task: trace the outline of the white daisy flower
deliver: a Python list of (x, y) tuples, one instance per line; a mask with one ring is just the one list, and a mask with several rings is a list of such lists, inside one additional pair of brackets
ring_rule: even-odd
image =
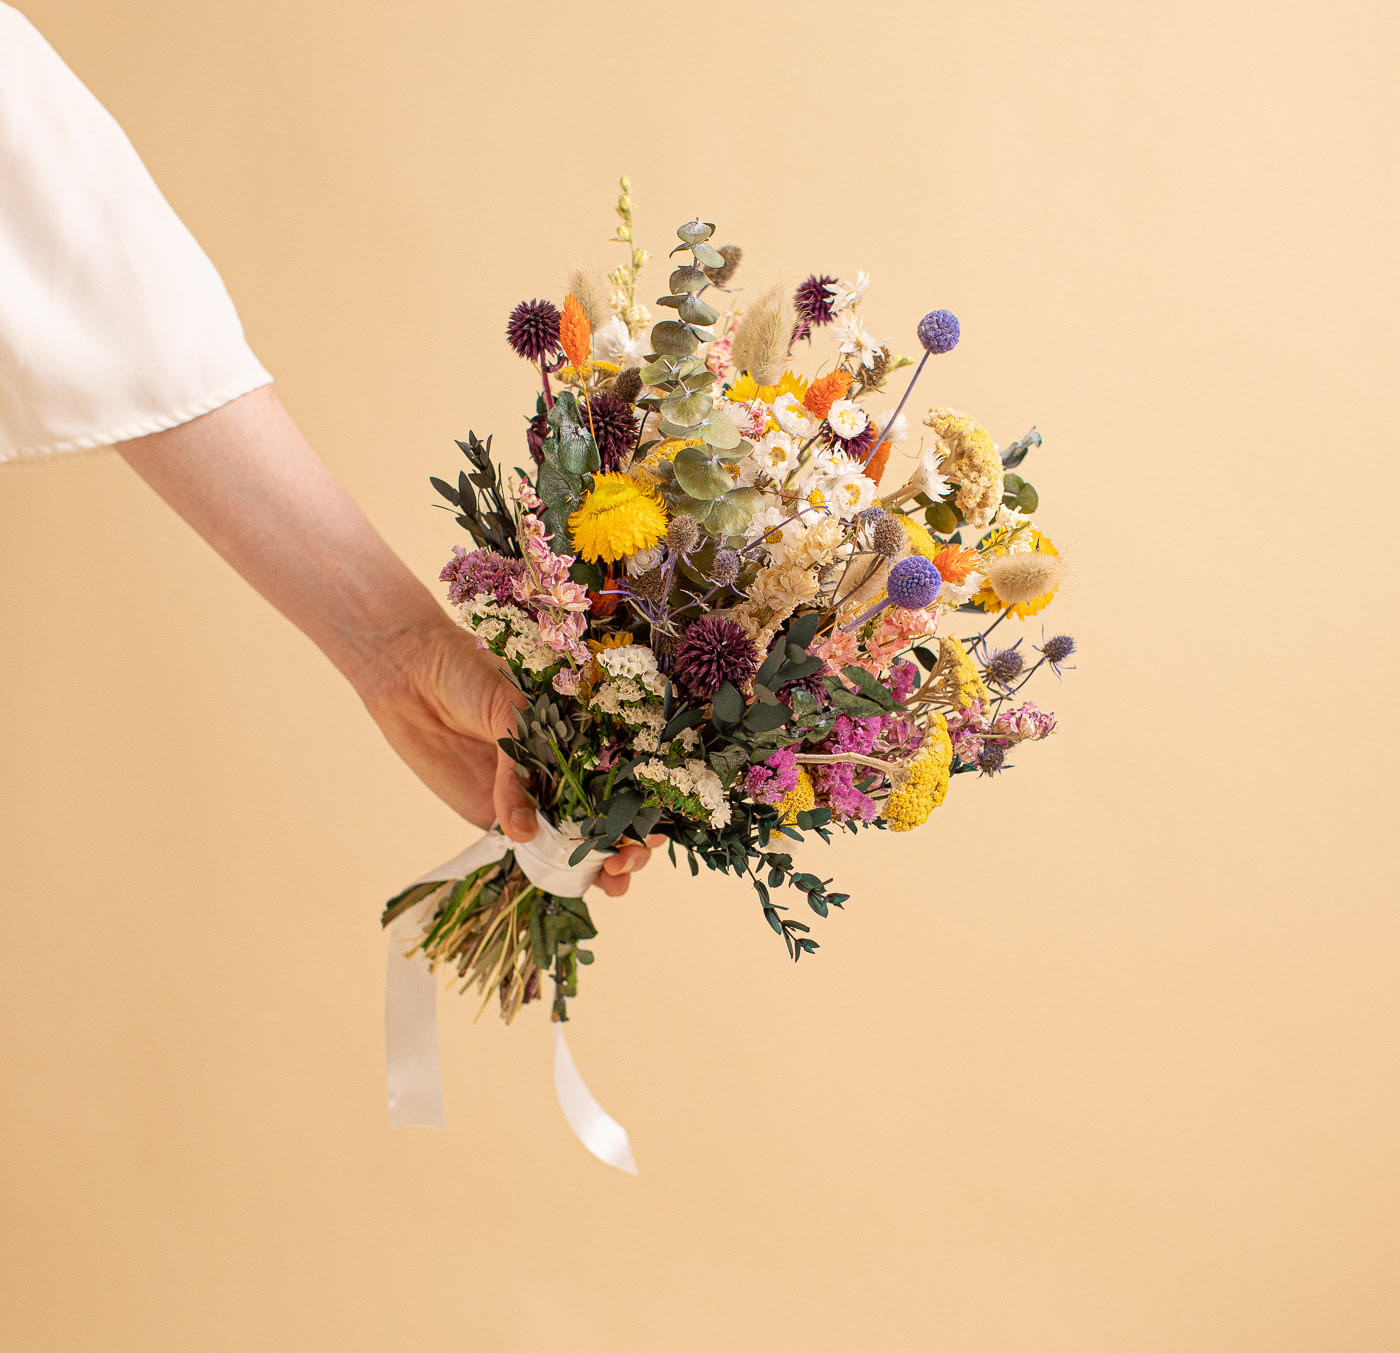
[(816, 434), (820, 426), (819, 422), (801, 403), (793, 393), (788, 392), (779, 396), (772, 407), (772, 412), (781, 429), (793, 436), (800, 439), (810, 438)]
[(834, 323), (833, 328), (841, 352), (857, 356), (861, 364), (866, 367), (873, 366), (882, 345), (864, 329), (860, 316), (853, 310), (846, 310)]

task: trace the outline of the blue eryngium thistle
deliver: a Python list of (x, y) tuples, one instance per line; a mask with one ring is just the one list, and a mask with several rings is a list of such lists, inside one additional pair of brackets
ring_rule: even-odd
[(996, 650), (987, 657), (984, 664), (984, 674), (987, 679), (999, 685), (1008, 686), (1024, 671), (1024, 659), (1018, 650), (1019, 640), (1016, 645), (1009, 648)]
[(946, 353), (956, 346), (960, 337), (960, 327), (958, 319), (952, 312), (940, 309), (929, 312), (919, 323), (917, 331), (924, 353), (901, 400), (879, 435), (874, 438), (862, 459), (864, 463), (883, 442), (898, 418), (929, 357), (936, 353)]
[(1058, 677), (1060, 673), (1060, 665), (1076, 651), (1075, 641), (1067, 634), (1053, 635), (1044, 641), (1038, 650), (1042, 655), (1043, 660), (1047, 662)]

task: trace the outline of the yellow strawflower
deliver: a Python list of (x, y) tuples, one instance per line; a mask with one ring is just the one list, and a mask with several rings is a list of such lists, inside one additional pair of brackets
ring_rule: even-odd
[(811, 777), (804, 767), (799, 767), (797, 784), (787, 793), (777, 806), (781, 825), (790, 826), (795, 825), (798, 812), (810, 811), (815, 805), (815, 788)]
[(952, 745), (945, 721), (940, 714), (930, 729), (916, 759), (906, 768), (884, 806), (884, 815), (892, 831), (905, 831), (920, 826), (944, 800), (949, 786), (952, 757)]
[(574, 552), (590, 562), (616, 562), (649, 548), (664, 539), (667, 525), (666, 508), (654, 491), (627, 474), (608, 472), (593, 475), (593, 486), (579, 507), (567, 520)]
[(760, 386), (752, 375), (747, 370), (731, 382), (724, 397), (733, 402), (749, 402), (757, 398), (771, 406), (782, 394), (793, 393), (800, 403), (804, 398), (808, 387), (808, 380), (787, 370), (776, 384)]

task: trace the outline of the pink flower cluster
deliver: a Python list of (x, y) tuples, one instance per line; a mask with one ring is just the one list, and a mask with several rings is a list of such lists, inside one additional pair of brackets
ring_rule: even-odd
[(976, 760), (984, 744), (989, 741), (1008, 747), (1022, 741), (1045, 739), (1056, 726), (1056, 716), (1051, 712), (1039, 710), (1032, 702), (1026, 702), (1014, 709), (1003, 711), (992, 720), (987, 702), (975, 701), (970, 705), (947, 716), (947, 724), (955, 755), (963, 762), (970, 763)]
[(776, 805), (797, 785), (799, 774), (795, 753), (792, 748), (782, 748), (775, 752), (764, 762), (751, 765), (746, 773), (745, 788), (747, 794), (754, 802)]
[(554, 554), (542, 521), (531, 512), (523, 512), (520, 519), (520, 537), (524, 555), (524, 571), (514, 581), (516, 600), (534, 615), (539, 625), (543, 642), (556, 651), (578, 663), (586, 661), (589, 653), (582, 641), (590, 605), (586, 588), (568, 578), (573, 556)]

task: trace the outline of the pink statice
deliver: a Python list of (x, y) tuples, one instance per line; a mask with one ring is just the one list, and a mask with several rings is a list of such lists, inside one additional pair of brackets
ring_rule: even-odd
[(902, 704), (906, 701), (918, 682), (918, 668), (915, 663), (903, 660), (894, 663), (889, 670), (887, 681), (891, 694), (897, 703)]
[(816, 765), (811, 768), (817, 804), (828, 807), (837, 819), (871, 820), (877, 812), (877, 803), (856, 786), (857, 771), (867, 776), (870, 772), (849, 762)]
[(581, 675), (578, 669), (566, 666), (560, 668), (552, 680), (553, 689), (561, 695), (572, 696), (577, 694), (580, 684)]
[(473, 596), (488, 595), (501, 605), (515, 601), (514, 581), (524, 570), (524, 562), (506, 558), (492, 551), (483, 549), (467, 550), (461, 546), (453, 546), (451, 558), (439, 574), (440, 580), (448, 583), (448, 600), (456, 605)]
[(798, 784), (799, 771), (794, 750), (790, 748), (781, 748), (764, 762), (751, 765), (745, 775), (745, 789), (747, 796), (755, 802), (776, 805)]
[(755, 399), (750, 401), (736, 403), (730, 409), (730, 413), (742, 436), (754, 441), (760, 440), (763, 436), (770, 414), (770, 407), (763, 400)]
[(732, 339), (727, 336), (716, 340), (709, 345), (705, 360), (707, 369), (723, 380), (733, 369), (732, 350)]
[(954, 753), (959, 760), (968, 763), (975, 761), (991, 728), (987, 703), (979, 700), (963, 708), (951, 712), (946, 716), (947, 730), (950, 736)]

